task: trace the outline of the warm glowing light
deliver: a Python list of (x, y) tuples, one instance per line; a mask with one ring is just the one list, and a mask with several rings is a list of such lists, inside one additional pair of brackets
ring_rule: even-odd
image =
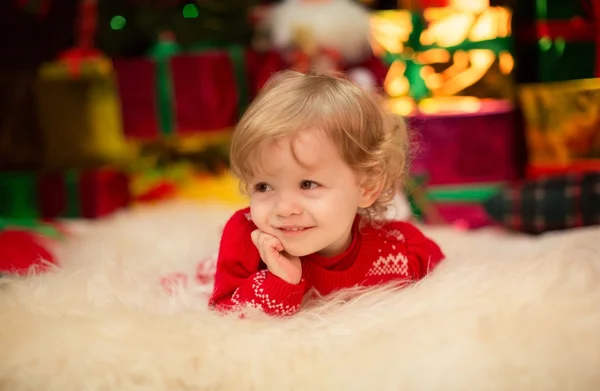
[(425, 79), (424, 78), (426, 86), (431, 90), (436, 90), (440, 88), (444, 85), (444, 80), (441, 74), (434, 73)]
[(480, 41), (484, 40), (491, 39), (498, 37), (498, 29), (494, 19), (494, 14), (491, 12), (484, 12), (477, 20), (475, 24), (472, 28), (468, 35), (468, 39), (472, 41)]
[(464, 42), (467, 37), (469, 30), (475, 19), (475, 15), (467, 13), (454, 13), (442, 19), (431, 21), (429, 26), (421, 35), (420, 40), (423, 45), (431, 45), (435, 43), (441, 46), (454, 46)]
[(410, 88), (410, 84), (408, 80), (404, 75), (406, 68), (406, 64), (402, 61), (395, 61), (390, 67), (384, 81), (384, 89), (388, 95), (394, 97), (406, 95), (408, 94)]
[(392, 112), (399, 115), (406, 116), (414, 112), (416, 108), (416, 105), (413, 99), (408, 97), (402, 97), (398, 98), (390, 99), (388, 102), (389, 107)]
[(490, 9), (495, 15), (495, 19), (494, 23), (496, 24), (497, 28), (497, 37), (507, 37), (511, 36), (512, 32), (511, 33), (512, 13), (508, 9), (499, 7), (491, 8)]
[(425, 114), (456, 113), (456, 112), (465, 113), (474, 113), (481, 110), (482, 103), (478, 98), (472, 97), (449, 97), (445, 98), (428, 98), (421, 101), (418, 106), (420, 111)]
[(451, 59), (450, 52), (444, 49), (432, 49), (417, 54), (416, 58), (418, 62), (425, 64), (444, 63), (448, 63)]
[(428, 65), (424, 65), (420, 70), (420, 74), (421, 78), (426, 79), (430, 76), (435, 73), (435, 71), (432, 67)]
[(474, 13), (483, 11), (490, 6), (489, 0), (451, 0), (449, 5), (454, 8), (460, 11), (465, 12), (472, 12)]
[(502, 73), (506, 75), (510, 74), (514, 68), (514, 59), (511, 53), (507, 52), (503, 52), (499, 54), (499, 68)]
[(495, 55), (491, 50), (481, 49), (468, 51), (469, 61), (469, 66), (448, 79), (438, 88), (432, 90), (433, 96), (447, 96), (454, 95), (477, 82), (479, 80), (486, 74), (494, 62), (495, 60)]
[[(406, 96), (411, 92), (411, 86), (406, 73), (406, 62), (413, 61), (420, 67), (418, 72), (430, 94), (434, 98), (454, 96), (481, 80), (495, 66), (498, 72), (507, 75), (514, 71), (515, 61), (510, 52), (497, 53), (490, 49), (457, 50), (453, 47), (459, 46), (467, 41), (478, 42), (511, 36), (510, 26), (512, 14), (509, 9), (501, 7), (489, 7), (489, 0), (454, 0), (449, 7), (433, 7), (425, 9), (423, 13), (427, 27), (420, 33), (419, 42), (426, 48), (413, 48), (405, 46), (413, 29), (410, 13), (406, 11), (385, 11), (375, 13), (372, 18), (372, 46), (375, 53), (385, 54), (390, 53), (399, 55), (391, 67), (384, 83), (384, 88), (388, 95), (394, 98)], [(551, 46), (559, 49), (561, 43), (543, 38), (539, 41), (541, 48), (546, 50)], [(471, 101), (461, 101), (461, 111), (470, 111), (478, 106)], [(441, 110), (439, 101), (432, 101), (426, 104), (425, 110)]]
[(391, 53), (402, 53), (404, 46), (403, 42), (406, 42), (412, 32), (411, 14), (406, 11), (389, 11), (378, 13), (372, 16), (370, 20), (372, 40), (385, 50)]

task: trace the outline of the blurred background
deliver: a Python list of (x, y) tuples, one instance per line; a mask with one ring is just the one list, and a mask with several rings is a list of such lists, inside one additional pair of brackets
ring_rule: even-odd
[(0, 78), (0, 227), (30, 226), (62, 218), (96, 219), (122, 209), (179, 198), (244, 206), (236, 181), (227, 172), (229, 136), (241, 114), (269, 76), (280, 69), (340, 69), (363, 88), (383, 90), (393, 111), (406, 117), (418, 145), (405, 191), (413, 213), (422, 223), (452, 225), (467, 229), (498, 225), (517, 231), (536, 233), (600, 223), (600, 78), (597, 22), (600, 10), (598, 0), (295, 0), (273, 1), (245, 0), (4, 0), (0, 6), (1, 45)]

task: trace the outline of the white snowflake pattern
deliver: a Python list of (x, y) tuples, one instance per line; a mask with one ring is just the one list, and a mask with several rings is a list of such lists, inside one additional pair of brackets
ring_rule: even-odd
[[(267, 276), (267, 270), (262, 270), (255, 275), (252, 282), (252, 287), (255, 298), (242, 304), (245, 304), (253, 308), (265, 310), (269, 313), (273, 313), (283, 315), (291, 315), (298, 311), (299, 305), (286, 305), (270, 298), (268, 293), (264, 293), (262, 286)], [(232, 302), (237, 305), (242, 305), (239, 293), (239, 287), (234, 293), (232, 297)]]
[(408, 277), (408, 261), (407, 257), (400, 253), (390, 254), (386, 257), (381, 256), (374, 262), (372, 266), (367, 273), (366, 276), (397, 275)]
[(389, 237), (394, 238), (398, 241), (400, 242), (405, 240), (404, 236), (400, 230), (394, 229), (392, 230), (386, 231), (386, 235)]

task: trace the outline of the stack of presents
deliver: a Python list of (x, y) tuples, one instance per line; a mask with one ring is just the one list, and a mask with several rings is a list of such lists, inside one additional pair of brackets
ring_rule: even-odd
[[(486, 1), (395, 1), (390, 4), (364, 1), (372, 8), (372, 51), (388, 70), (383, 85), (393, 111), (406, 117), (418, 144), (412, 164), (412, 177), (407, 192), (416, 213), (425, 223), (440, 222), (470, 228), (497, 225), (532, 233), (600, 223), (600, 73), (597, 24), (600, 11), (599, 1), (526, 0), (489, 5)], [(86, 40), (40, 68), (36, 89), (38, 115), (45, 138), (42, 169), (0, 172), (0, 226), (32, 226), (35, 221), (55, 221), (65, 218), (97, 218), (137, 204), (183, 193), (181, 184), (201, 165), (207, 181), (189, 191), (200, 197), (239, 202), (235, 181), (221, 172), (227, 161), (227, 138), (253, 96), (272, 73), (286, 66), (278, 53), (256, 51), (247, 44), (201, 44), (183, 49), (168, 32), (158, 37), (148, 55), (131, 58), (109, 58)], [(171, 169), (155, 170), (162, 160), (185, 162)]]
[(496, 225), (522, 232), (537, 233), (600, 223), (600, 77), (598, 41), (600, 37), (600, 2), (596, 0), (568, 2), (560, 0), (528, 0), (496, 2), (478, 1), (407, 1), (404, 10), (379, 10), (373, 16), (374, 48), (390, 67), (384, 87), (398, 113), (407, 115), (420, 146), (413, 163), (413, 178), (423, 207), (417, 209), (425, 221), (449, 223), (468, 228)]

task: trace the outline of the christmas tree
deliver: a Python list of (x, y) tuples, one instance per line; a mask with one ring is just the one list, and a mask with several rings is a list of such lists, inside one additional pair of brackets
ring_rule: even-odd
[(153, 46), (159, 36), (165, 32), (172, 33), (182, 48), (206, 44), (214, 45), (247, 44), (251, 41), (252, 29), (249, 16), (252, 9), (259, 1), (255, 0), (103, 0), (98, 2), (98, 27), (96, 41), (97, 47), (111, 57), (135, 56), (144, 54)]

